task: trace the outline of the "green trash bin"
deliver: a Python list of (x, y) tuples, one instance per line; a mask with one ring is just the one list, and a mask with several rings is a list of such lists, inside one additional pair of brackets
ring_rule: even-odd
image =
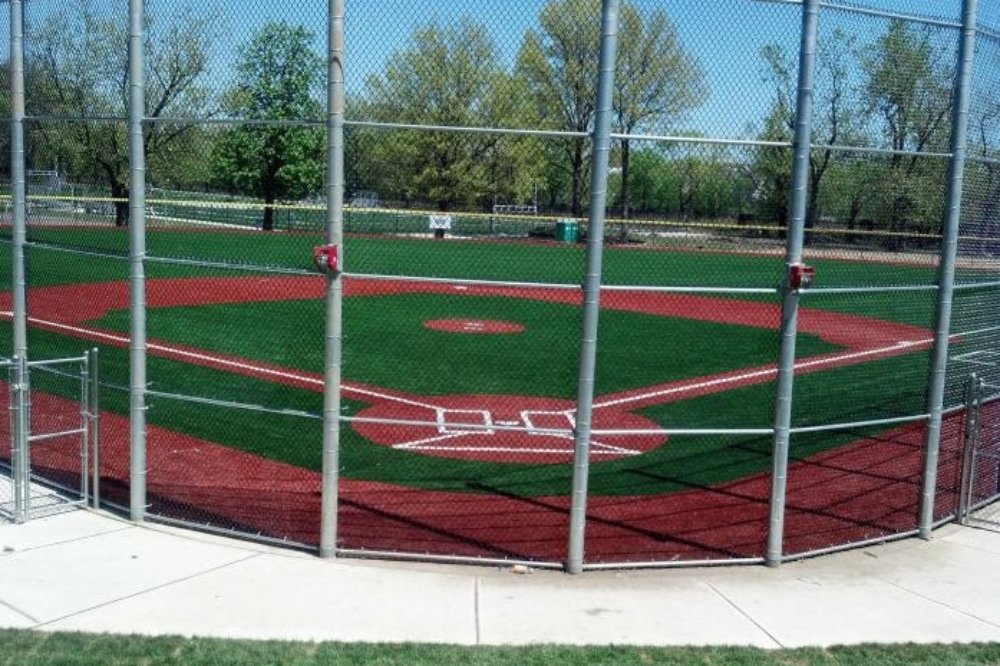
[(556, 240), (567, 243), (575, 243), (579, 241), (579, 225), (577, 221), (568, 219), (563, 219), (556, 222)]

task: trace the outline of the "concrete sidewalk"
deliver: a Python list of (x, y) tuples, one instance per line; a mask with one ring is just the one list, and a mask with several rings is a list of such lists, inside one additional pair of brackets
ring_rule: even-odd
[(106, 515), (80, 510), (31, 521), (22, 526), (0, 524), (0, 626), (74, 631), (279, 639), (477, 644), (558, 643), (562, 644), (751, 645), (769, 648), (879, 642), (1000, 641), (1000, 533), (954, 526), (939, 529), (933, 541), (907, 540), (767, 569), (763, 566), (630, 572), (593, 572), (575, 577), (547, 570), (522, 575), (494, 568), (371, 562), (355, 560), (322, 561), (314, 557), (171, 528), (135, 525)]

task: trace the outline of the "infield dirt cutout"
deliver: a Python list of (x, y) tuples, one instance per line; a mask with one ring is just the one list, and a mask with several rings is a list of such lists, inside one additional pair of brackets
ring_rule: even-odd
[[(512, 463), (556, 463), (572, 461), (575, 435), (575, 402), (571, 400), (523, 396), (483, 395), (429, 397), (426, 403), (415, 400), (401, 402), (391, 399), (380, 400), (357, 415), (358, 420), (354, 424), (355, 430), (374, 443), (400, 450), (445, 457)], [(594, 413), (593, 429), (646, 430), (652, 434), (594, 434), (591, 443), (591, 456), (596, 462), (641, 454), (662, 445), (667, 439), (656, 423), (625, 408), (600, 410)], [(411, 421), (411, 426), (397, 421)]]

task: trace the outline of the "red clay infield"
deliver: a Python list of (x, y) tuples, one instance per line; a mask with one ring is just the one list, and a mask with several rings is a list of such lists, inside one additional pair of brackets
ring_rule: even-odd
[[(440, 492), (344, 478), (341, 482), (341, 546), (348, 548), (553, 560), (564, 558), (569, 498), (499, 495), (481, 487), (470, 493)], [(149, 488), (152, 511), (309, 544), (318, 543), (319, 474), (151, 426), (149, 438)], [(787, 551), (796, 552), (910, 529), (915, 521), (920, 471), (922, 427), (910, 426), (794, 463), (789, 474)], [(590, 498), (587, 549), (591, 561), (749, 557), (761, 556), (767, 523), (768, 475), (757, 475), (734, 483), (659, 496), (599, 497)], [(370, 403), (363, 417), (417, 420), (435, 425), (406, 427), (357, 422), (353, 427), (376, 442), (401, 448), (419, 441), (439, 449), (426, 454), (520, 462), (569, 461), (573, 412), (570, 402), (512, 396), (458, 396), (429, 398), (345, 382), (344, 395)], [(798, 373), (812, 372), (910, 352), (929, 346), (929, 332), (918, 327), (807, 309), (800, 313), (800, 328), (847, 349), (799, 362)], [(128, 304), (127, 284), (105, 283), (31, 290), (32, 325), (125, 348), (127, 341), (118, 334), (85, 327), (84, 323)], [(321, 297), (323, 278), (273, 277), (267, 278), (154, 280), (147, 283), (150, 307)], [(595, 429), (648, 429), (655, 425), (633, 412), (641, 407), (774, 380), (775, 367), (762, 366), (598, 397), (595, 401)], [(601, 304), (607, 308), (775, 328), (781, 313), (777, 305), (696, 296), (615, 292)], [(149, 353), (320, 391), (323, 380), (315, 375), (152, 341)], [(127, 498), (128, 425), (125, 419), (105, 412), (102, 427), (102, 468), (107, 496)], [(598, 437), (594, 460), (638, 454), (665, 443), (663, 435)], [(365, 280), (346, 282), (348, 296), (413, 291), (456, 294), (451, 285)], [(578, 291), (475, 286), (459, 293), (579, 303)], [(33, 461), (42, 470), (63, 471), (79, 464), (78, 459), (40, 446)], [(72, 414), (72, 406), (54, 398), (34, 396), (33, 413)], [(547, 434), (512, 433), (503, 429), (529, 423)]]

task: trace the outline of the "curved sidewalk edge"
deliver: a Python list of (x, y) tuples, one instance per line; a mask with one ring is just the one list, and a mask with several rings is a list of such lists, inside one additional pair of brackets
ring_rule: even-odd
[(322, 561), (315, 557), (172, 528), (135, 525), (107, 515), (81, 510), (39, 519), (20, 526), (0, 524), (0, 626), (44, 630), (272, 639), (469, 644), (524, 644), (749, 645), (770, 648), (863, 643), (1000, 641), (1000, 533), (956, 526), (941, 528), (929, 542), (912, 539), (769, 568), (759, 566), (623, 572), (593, 572), (574, 577), (547, 570), (518, 575), (504, 569), (346, 560)]

